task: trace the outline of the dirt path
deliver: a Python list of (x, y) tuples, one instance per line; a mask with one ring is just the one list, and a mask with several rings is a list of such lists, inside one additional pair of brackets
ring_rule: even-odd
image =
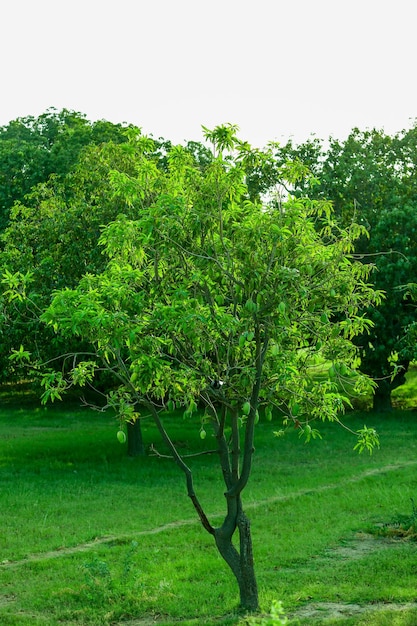
[[(199, 523), (196, 517), (191, 519), (179, 520), (150, 529), (122, 535), (112, 535), (100, 537), (92, 541), (81, 544), (71, 547), (66, 547), (42, 553), (31, 555), (22, 559), (13, 561), (7, 560), (0, 563), (0, 568), (5, 568), (18, 567), (30, 563), (69, 556), (77, 553), (90, 551), (98, 546), (115, 543), (124, 543), (141, 536), (147, 536), (162, 533), (168, 530)], [(314, 493), (319, 493), (338, 488), (342, 486), (358, 482), (367, 477), (382, 474), (404, 468), (410, 466), (417, 465), (417, 459), (396, 464), (391, 464), (378, 468), (367, 470), (355, 476), (339, 481), (335, 483), (331, 483), (314, 488), (305, 489), (289, 494), (276, 496), (255, 502), (246, 504), (244, 510), (250, 510), (265, 505), (288, 500)], [(211, 514), (210, 517), (221, 517), (221, 514)]]
[(151, 529), (123, 535), (110, 535), (97, 538), (95, 540), (71, 547), (65, 547), (42, 553), (32, 555), (16, 561), (5, 560), (0, 563), (0, 568), (18, 567), (26, 564), (55, 558), (59, 558), (83, 552), (87, 552), (101, 545), (112, 544), (116, 543), (121, 544), (141, 536), (145, 536), (162, 533), (167, 530), (194, 524), (198, 521), (195, 519), (188, 520), (180, 520)]

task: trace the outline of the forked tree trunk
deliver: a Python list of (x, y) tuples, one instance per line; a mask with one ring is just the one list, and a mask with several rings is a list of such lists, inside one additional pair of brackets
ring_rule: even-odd
[(233, 533), (230, 533), (225, 525), (215, 530), (215, 539), (217, 547), (221, 555), (232, 571), (238, 583), (240, 595), (240, 605), (242, 609), (253, 612), (259, 609), (259, 602), (257, 585), (254, 566), (252, 542), (250, 524), (249, 520), (243, 511), (238, 514), (237, 525), (239, 537), (240, 550), (236, 549), (232, 542)]
[[(244, 449), (244, 461), (241, 475), (239, 477), (239, 435), (237, 411), (232, 412), (232, 436), (233, 442), (231, 455), (224, 433), (226, 410), (223, 411), (223, 416), (216, 428), (216, 436), (218, 440), (220, 462), (227, 489), (225, 494), (227, 503), (227, 514), (221, 527), (215, 528), (211, 525), (194, 491), (192, 474), (190, 469), (182, 459), (164, 427), (158, 413), (153, 404), (149, 402), (149, 409), (162, 436), (172, 453), (174, 461), (185, 474), (188, 494), (206, 531), (213, 535), (219, 552), (230, 568), (237, 580), (240, 596), (240, 607), (246, 611), (254, 612), (259, 609), (258, 592), (254, 564), (250, 522), (242, 508), (241, 493), (247, 482), (250, 473), (251, 459), (253, 452), (253, 435), (255, 412), (253, 406), (246, 422), (246, 433)], [(233, 543), (233, 536), (237, 529), (239, 536), (239, 550)]]

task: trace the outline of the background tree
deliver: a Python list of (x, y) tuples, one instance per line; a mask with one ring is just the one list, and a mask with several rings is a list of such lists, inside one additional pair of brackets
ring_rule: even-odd
[[(374, 323), (370, 336), (365, 335), (358, 339), (362, 358), (361, 369), (375, 379), (374, 409), (378, 410), (391, 409), (391, 391), (403, 383), (412, 354), (404, 341), (405, 328), (415, 319), (415, 311), (403, 298), (399, 287), (413, 280), (417, 270), (417, 253), (414, 245), (417, 229), (417, 178), (416, 174), (417, 156), (417, 127), (390, 136), (379, 130), (362, 131), (354, 129), (344, 143), (330, 138), (327, 145), (317, 139), (313, 139), (299, 146), (289, 144), (279, 151), (279, 159), (298, 158), (308, 165), (321, 183), (308, 191), (312, 198), (327, 198), (333, 202), (335, 214), (342, 226), (347, 227), (352, 220), (365, 225), (370, 237), (360, 237), (354, 247), (364, 263), (373, 262), (378, 269), (372, 276), (375, 287), (386, 291), (386, 297), (377, 309), (373, 308), (368, 312)], [(298, 193), (303, 194), (307, 191), (308, 179), (300, 179), (297, 185)], [(397, 362), (397, 373), (393, 376), (392, 358)]]
[[(41, 319), (67, 341), (77, 336), (94, 349), (71, 356), (71, 369), (43, 371), (44, 400), (58, 398), (72, 385), (92, 384), (96, 373), (105, 369), (120, 382), (108, 395), (108, 404), (118, 409), (121, 422), (139, 420), (147, 414), (153, 418), (176, 463), (185, 474), (188, 494), (202, 523), (238, 581), (241, 605), (248, 610), (259, 607), (250, 526), (241, 498), (250, 477), (253, 459), (255, 426), (261, 415), (270, 421), (274, 410), (280, 418), (282, 435), (292, 425), (308, 440), (319, 435), (316, 422), (323, 419), (339, 421), (350, 388), (358, 392), (368, 387), (368, 380), (355, 372), (358, 360), (352, 339), (370, 325), (358, 311), (380, 299), (366, 283), (371, 266), (355, 262), (351, 256), (353, 242), (364, 230), (354, 225), (343, 231), (332, 221), (329, 203), (289, 197), (285, 204), (253, 202), (245, 179), (248, 166), (252, 172), (255, 160), (263, 158), (236, 138), (234, 126), (223, 126), (205, 133), (213, 148), (213, 156), (204, 169), (184, 147), (174, 146), (168, 152), (166, 170), (137, 150), (134, 175), (116, 169), (110, 176), (114, 193), (129, 213), (136, 206), (137, 220), (122, 214), (104, 229), (100, 241), (108, 260), (103, 272), (87, 273), (75, 288), (59, 290)], [(199, 427), (202, 439), (212, 433), (226, 490), (226, 512), (222, 525), (214, 527), (205, 513), (194, 488), (192, 472), (169, 436), (169, 419), (165, 419), (174, 407), (182, 407), (191, 428)], [(365, 427), (358, 434), (357, 448), (371, 448), (376, 441), (374, 431)], [(315, 377), (316, 366), (329, 361), (329, 377)], [(30, 355), (21, 348), (12, 358), (25, 359)], [(232, 542), (236, 531), (240, 537), (237, 546)]]
[(19, 118), (0, 128), (0, 231), (7, 226), (10, 210), (15, 202), (22, 202), (35, 185), (46, 182), (52, 174), (61, 179), (74, 167), (83, 148), (88, 145), (99, 145), (111, 141), (115, 143), (126, 141), (125, 127), (119, 124), (113, 124), (103, 120), (95, 122), (89, 122), (83, 114), (65, 109), (58, 111), (52, 108), (38, 117), (31, 116)]
[(4, 289), (10, 288), (11, 284), (6, 277), (17, 273), (31, 276), (31, 304), (28, 310), (28, 300), (3, 298), (3, 322), (1, 326), (1, 380), (10, 380), (14, 375), (9, 366), (7, 354), (23, 342), (44, 361), (57, 353), (57, 339), (39, 323), (39, 313), (50, 301), (53, 290), (67, 286), (74, 286), (85, 272), (97, 270), (103, 267), (103, 258), (97, 248), (101, 225), (116, 217), (121, 208), (108, 185), (108, 171), (114, 167), (128, 167), (126, 155), (119, 145), (108, 143), (101, 146), (90, 146), (83, 153), (76, 167), (62, 179), (53, 175), (49, 180), (34, 187), (31, 193), (26, 195), (25, 204), (16, 202), (12, 208), (8, 226), (1, 235), (2, 250), (0, 254), (0, 266), (6, 274), (3, 280)]
[[(48, 305), (55, 289), (75, 286), (85, 272), (97, 272), (104, 267), (105, 259), (97, 244), (102, 226), (115, 219), (122, 210), (130, 217), (137, 217), (141, 209), (138, 203), (129, 207), (115, 195), (108, 174), (116, 168), (121, 173), (134, 177), (138, 162), (144, 159), (158, 170), (167, 168), (167, 152), (171, 142), (142, 137), (139, 128), (129, 127), (118, 138), (117, 144), (110, 140), (97, 145), (91, 143), (83, 148), (71, 170), (64, 176), (53, 174), (48, 180), (33, 187), (24, 200), (13, 205), (7, 227), (1, 236), (2, 248), (0, 266), (4, 273), (3, 284), (6, 291), (13, 287), (15, 274), (31, 277), (30, 300), (16, 298), (3, 298), (2, 315), (3, 322), (0, 326), (0, 380), (9, 381), (21, 375), (8, 358), (8, 354), (23, 343), (39, 360), (46, 361), (60, 353), (81, 348), (78, 340), (73, 339), (71, 344), (62, 341), (39, 321), (39, 312)], [(201, 168), (205, 168), (211, 153), (201, 144), (192, 142), (185, 147)], [(129, 454), (134, 455), (143, 451), (139, 421), (133, 426), (129, 426)], [(95, 125), (91, 131), (101, 131), (96, 137), (111, 139), (114, 129), (102, 122), (100, 126)], [(153, 198), (146, 190), (146, 180), (143, 185), (147, 203)], [(111, 385), (112, 381), (107, 377), (101, 384)], [(60, 368), (62, 363), (54, 360), (56, 367)], [(73, 160), (70, 153), (67, 161)]]

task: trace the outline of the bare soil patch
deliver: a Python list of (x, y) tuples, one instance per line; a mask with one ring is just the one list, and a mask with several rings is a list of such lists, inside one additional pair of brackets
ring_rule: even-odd
[(351, 560), (359, 559), (368, 554), (387, 547), (394, 548), (402, 545), (403, 541), (394, 538), (384, 537), (366, 533), (357, 533), (353, 539), (345, 542), (330, 550), (326, 554), (327, 557), (338, 557), (342, 559)]
[(402, 611), (410, 609), (417, 609), (417, 603), (379, 603), (362, 605), (350, 603), (342, 603), (319, 602), (309, 604), (301, 608), (290, 616), (295, 617), (313, 620), (332, 620), (331, 623), (339, 619), (372, 612), (384, 611)]

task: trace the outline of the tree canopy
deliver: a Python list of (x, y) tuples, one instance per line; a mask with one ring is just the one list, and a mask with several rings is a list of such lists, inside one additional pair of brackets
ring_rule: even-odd
[(15, 202), (22, 202), (27, 194), (39, 183), (45, 183), (53, 173), (60, 178), (65, 176), (75, 165), (84, 147), (88, 145), (99, 145), (111, 141), (116, 143), (125, 141), (124, 126), (104, 121), (90, 122), (83, 114), (65, 109), (58, 111), (52, 108), (37, 117), (30, 116), (17, 119), (0, 128), (0, 230), (4, 229), (8, 223), (9, 213)]

